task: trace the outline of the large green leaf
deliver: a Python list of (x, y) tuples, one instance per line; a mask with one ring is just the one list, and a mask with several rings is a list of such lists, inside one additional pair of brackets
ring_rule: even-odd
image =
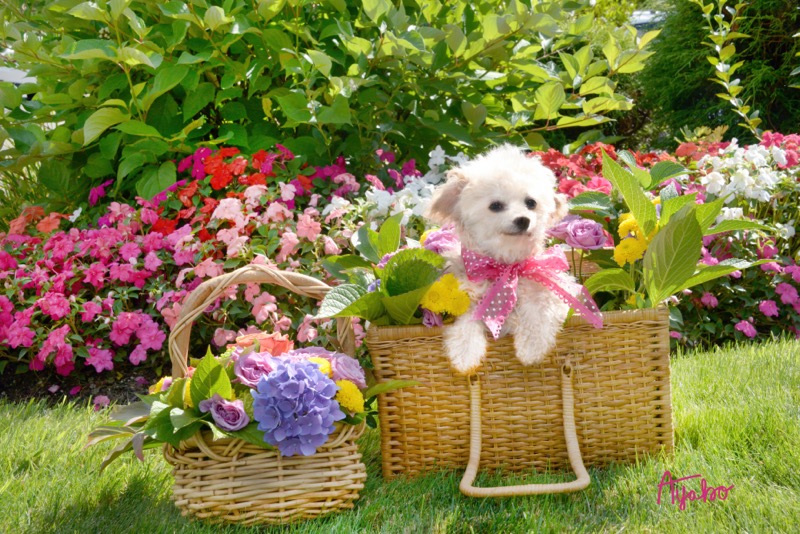
[(200, 362), (195, 370), (190, 383), (190, 393), (193, 404), (196, 408), (201, 401), (212, 397), (217, 393), (224, 399), (230, 399), (232, 395), (232, 388), (230, 380), (224, 368), (213, 355), (207, 354)]
[(696, 216), (694, 205), (687, 205), (672, 217), (667, 225), (658, 232), (645, 253), (643, 265), (644, 280), (652, 306), (656, 306), (662, 301), (678, 291), (693, 275), (701, 255), (702, 235)]
[(186, 76), (190, 70), (189, 65), (175, 65), (166, 63), (162, 63), (158, 69), (155, 76), (151, 87), (147, 94), (142, 98), (142, 105), (144, 110), (148, 110), (156, 99), (178, 85)]
[(686, 168), (676, 163), (668, 161), (662, 161), (657, 163), (650, 169), (651, 181), (650, 187), (653, 188), (659, 184), (667, 180), (687, 173)]
[(599, 271), (586, 280), (584, 284), (588, 291), (593, 294), (600, 291), (614, 291), (621, 290), (636, 293), (635, 283), (628, 272), (622, 269), (613, 268)]
[(333, 276), (340, 279), (345, 280), (349, 279), (349, 274), (344, 271), (351, 269), (371, 269), (372, 264), (360, 256), (352, 254), (342, 255), (327, 256), (322, 259), (321, 263), (326, 270)]
[(181, 429), (186, 427), (204, 418), (209, 418), (208, 414), (204, 415), (193, 409), (184, 409), (175, 407), (170, 410), (170, 420), (176, 432)]
[(419, 308), (419, 304), (422, 298), (429, 289), (430, 285), (401, 295), (384, 297), (382, 301), (389, 315), (395, 324), (405, 325), (410, 324), (417, 324), (421, 323), (421, 319), (413, 317)]
[(356, 249), (368, 260), (375, 264), (379, 263), (383, 256), (379, 251), (379, 235), (366, 224), (363, 224), (357, 232), (358, 243)]
[(426, 287), (433, 283), (440, 275), (444, 260), (441, 256), (431, 251), (421, 248), (401, 250), (390, 259), (381, 274), (381, 278), (384, 290), (389, 296), (395, 296), (410, 292), (422, 287)]
[(52, 191), (63, 194), (70, 190), (71, 180), (71, 175), (66, 164), (59, 160), (55, 159), (45, 159), (41, 165), (38, 174), (39, 182), (47, 188)]
[(328, 318), (336, 316), (355, 302), (367, 293), (366, 289), (360, 286), (353, 284), (341, 284), (332, 288), (325, 296), (321, 304), (318, 312), (315, 318)]
[(673, 214), (678, 212), (683, 207), (688, 204), (694, 203), (696, 199), (696, 192), (689, 195), (677, 196), (666, 199), (662, 196), (661, 211), (659, 223), (662, 227), (666, 225)]
[(721, 210), (724, 205), (724, 198), (720, 198), (710, 203), (705, 203), (697, 206), (697, 218), (700, 225), (701, 231), (706, 232), (715, 221)]
[(555, 116), (565, 101), (566, 97), (563, 85), (559, 82), (553, 81), (542, 84), (535, 92), (535, 100), (538, 105), (537, 116), (541, 115), (544, 120)]
[(625, 202), (645, 235), (649, 235), (656, 228), (657, 215), (655, 207), (644, 192), (638, 180), (630, 173), (625, 170), (604, 152), (603, 157), (603, 174), (622, 195)]
[(168, 161), (157, 167), (150, 167), (143, 173), (142, 178), (136, 183), (136, 189), (139, 195), (146, 199), (150, 199), (167, 188), (175, 183), (177, 174), (175, 165), (172, 161)]
[(386, 219), (379, 229), (377, 245), (378, 245), (378, 252), (381, 257), (385, 255), (396, 251), (400, 245), (401, 233), (400, 223), (404, 214), (399, 213)]
[(611, 198), (607, 194), (597, 191), (586, 191), (570, 199), (568, 203), (570, 210), (574, 210), (578, 211), (583, 210), (609, 212), (612, 208)]
[(121, 123), (113, 128), (131, 135), (142, 136), (161, 137), (161, 134), (153, 127), (137, 120), (132, 120)]
[(96, 111), (86, 119), (83, 129), (84, 133), (84, 147), (95, 140), (104, 132), (109, 128), (130, 119), (130, 115), (115, 107), (104, 107)]
[(298, 92), (291, 92), (281, 96), (275, 96), (275, 100), (278, 102), (280, 109), (286, 116), (290, 120), (297, 123), (307, 123), (311, 121), (312, 117), (311, 111), (308, 109), (309, 103), (305, 95)]
[(244, 428), (235, 432), (225, 432), (227, 435), (241, 439), (249, 443), (266, 448), (273, 448), (264, 441), (264, 431), (258, 430), (258, 422), (252, 422)]
[(373, 321), (386, 314), (386, 311), (382, 302), (383, 296), (382, 292), (377, 291), (366, 293), (341, 311), (337, 313), (334, 317), (358, 317), (369, 321)]

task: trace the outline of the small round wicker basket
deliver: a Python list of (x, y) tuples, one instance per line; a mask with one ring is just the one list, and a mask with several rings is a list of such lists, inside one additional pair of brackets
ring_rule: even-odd
[[(352, 507), (364, 485), (366, 471), (355, 441), (364, 431), (363, 423), (357, 426), (339, 424), (327, 443), (318, 449), (314, 455), (285, 457), (276, 450), (262, 448), (238, 439), (223, 439), (212, 441), (210, 432), (199, 432), (176, 447), (164, 445), (164, 457), (174, 468), (173, 500), (183, 514), (214, 522), (225, 522), (245, 525), (264, 524), (281, 524), (303, 519), (309, 519)], [(296, 273), (278, 271), (262, 265), (250, 265), (205, 281), (195, 289), (187, 298), (169, 339), (169, 349), (173, 370), (172, 376), (178, 378), (186, 376), (191, 325), (228, 287), (246, 283), (264, 283), (277, 285), (304, 296), (321, 299), (330, 288), (321, 281)], [(337, 320), (338, 344), (343, 351), (353, 354), (353, 334), (349, 320)]]

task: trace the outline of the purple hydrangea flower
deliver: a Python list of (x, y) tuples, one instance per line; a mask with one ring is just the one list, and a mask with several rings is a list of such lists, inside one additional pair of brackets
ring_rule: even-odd
[(219, 394), (215, 394), (212, 398), (201, 401), (198, 406), (199, 410), (204, 413), (210, 412), (215, 423), (220, 429), (231, 432), (240, 430), (249, 424), (250, 420), (245, 411), (242, 400), (238, 400), (230, 401), (222, 398)]
[(254, 418), (258, 423), (258, 429), (264, 432), (264, 441), (276, 447), (285, 456), (292, 456), (298, 454), (305, 456), (311, 455), (328, 440), (329, 435), (334, 431), (334, 422), (346, 418), (338, 403), (334, 400), (338, 387), (332, 380), (320, 372), (319, 367), (311, 361), (287, 361), (283, 358), (278, 360), (272, 373), (259, 379), (257, 390), (251, 390), (254, 400), (253, 408)]

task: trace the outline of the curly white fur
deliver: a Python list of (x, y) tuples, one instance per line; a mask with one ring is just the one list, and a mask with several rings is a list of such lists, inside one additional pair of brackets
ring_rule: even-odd
[[(437, 189), (427, 215), (440, 223), (453, 222), (463, 247), (505, 263), (516, 263), (545, 250), (546, 231), (567, 214), (567, 198), (555, 192), (556, 181), (552, 172), (537, 159), (528, 157), (517, 147), (503, 145), (449, 172), (447, 182)], [(516, 356), (524, 365), (539, 363), (552, 347), (569, 309), (554, 293), (535, 281), (519, 278), (517, 303), (504, 325), (502, 335), (513, 334)], [(469, 374), (479, 367), (486, 351), (487, 341), (484, 323), (473, 318), (475, 307), (490, 286), (490, 282), (474, 283), (467, 279), (460, 250), (453, 250), (446, 254), (449, 272), (454, 274), (471, 297), (472, 305), (446, 332), (444, 340), (447, 352), (453, 366), (460, 373)]]

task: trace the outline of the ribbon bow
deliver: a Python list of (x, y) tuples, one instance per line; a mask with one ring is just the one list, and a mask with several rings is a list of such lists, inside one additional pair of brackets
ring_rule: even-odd
[(498, 339), (503, 325), (516, 303), (518, 281), (520, 277), (536, 281), (553, 292), (564, 302), (573, 308), (596, 328), (602, 328), (603, 322), (598, 309), (585, 287), (580, 284), (567, 281), (559, 277), (559, 273), (568, 271), (569, 264), (562, 249), (558, 247), (550, 247), (540, 254), (513, 264), (506, 264), (467, 249), (462, 250), (462, 256), (469, 281), (476, 282), (487, 280), (493, 282), (476, 308), (473, 317), (485, 323), (494, 339)]

